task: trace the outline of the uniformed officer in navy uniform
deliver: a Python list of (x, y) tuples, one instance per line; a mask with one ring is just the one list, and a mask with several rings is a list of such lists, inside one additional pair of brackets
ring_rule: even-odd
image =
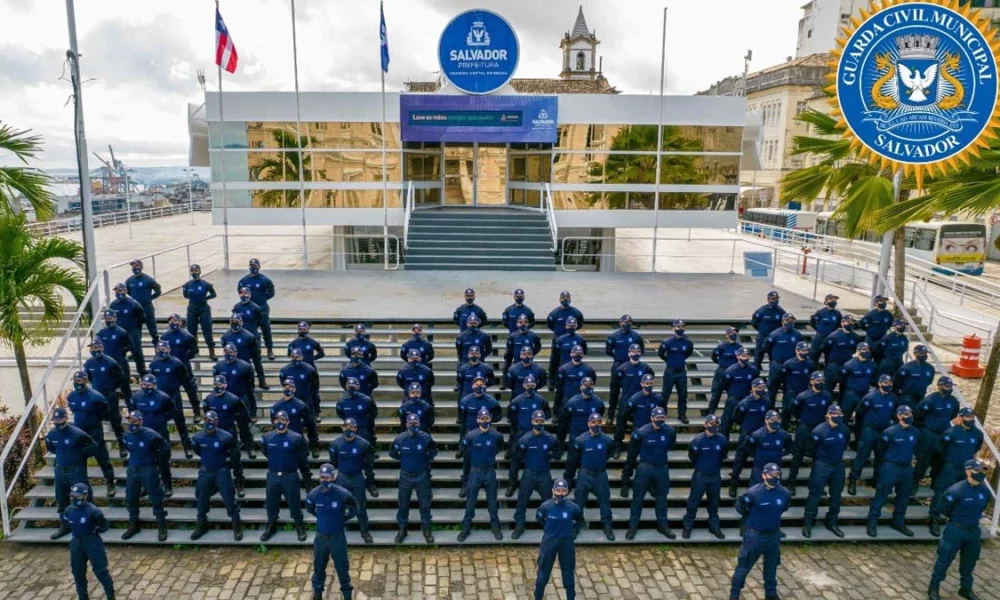
[(336, 405), (337, 416), (342, 420), (353, 418), (358, 426), (358, 434), (375, 447), (377, 443), (375, 432), (375, 420), (379, 414), (377, 405), (370, 396), (360, 391), (361, 384), (355, 377), (349, 377), (346, 382), (345, 392)]
[(295, 379), (285, 379), (282, 385), (282, 397), (270, 407), (270, 418), (273, 422), (278, 412), (284, 411), (289, 417), (289, 429), (294, 432), (308, 437), (312, 459), (318, 459), (319, 437), (314, 417), (310, 408), (296, 393)]
[[(641, 348), (640, 356), (645, 348), (645, 341), (640, 334), (633, 329), (633, 321), (630, 315), (626, 314), (621, 317), (619, 322), (620, 328), (611, 334), (607, 339), (605, 347), (605, 354), (612, 358), (609, 400), (612, 406), (618, 407), (621, 393), (620, 387), (621, 383), (616, 374), (618, 367), (629, 360), (629, 353), (633, 343)], [(573, 392), (566, 397), (572, 397), (579, 385), (572, 387)], [(614, 419), (614, 414), (608, 423), (613, 425)]]
[(863, 341), (857, 346), (856, 356), (847, 362), (843, 367), (840, 374), (841, 379), (840, 383), (841, 387), (840, 405), (844, 412), (845, 420), (851, 422), (857, 407), (861, 401), (877, 383), (878, 373), (878, 367), (872, 359), (870, 346)]
[(228, 391), (237, 397), (244, 404), (249, 422), (256, 423), (258, 418), (253, 369), (248, 362), (239, 358), (237, 349), (234, 344), (225, 344), (223, 348), (224, 354), (223, 360), (219, 361), (213, 366), (212, 373), (215, 378), (221, 375), (226, 378)]
[(816, 311), (810, 318), (810, 325), (815, 331), (811, 344), (810, 358), (814, 363), (818, 364), (825, 338), (834, 331), (839, 328), (843, 317), (842, 313), (837, 308), (839, 297), (834, 294), (827, 294), (824, 299), (824, 307)]
[(713, 351), (711, 357), (712, 362), (717, 365), (713, 375), (710, 397), (710, 404), (717, 407), (721, 397), (725, 380), (724, 376), (727, 369), (737, 362), (737, 354), (743, 347), (739, 340), (739, 331), (734, 327), (729, 326), (725, 331), (725, 339), (719, 343)]
[(503, 370), (504, 374), (508, 370), (516, 357), (520, 357), (520, 352), (522, 348), (527, 347), (531, 349), (533, 355), (537, 355), (541, 351), (542, 345), (541, 340), (538, 334), (530, 330), (529, 325), (529, 320), (527, 315), (521, 315), (516, 318), (516, 323), (513, 332), (510, 333), (505, 344), (505, 350), (503, 358), (504, 365)]
[(827, 390), (833, 393), (841, 380), (841, 370), (846, 363), (851, 360), (862, 340), (860, 336), (854, 331), (855, 318), (849, 314), (842, 317), (840, 329), (833, 332), (825, 338), (821, 352), (824, 358)]
[(216, 361), (215, 344), (212, 327), (212, 315), (211, 308), (208, 302), (218, 296), (212, 284), (201, 279), (201, 267), (197, 264), (192, 264), (189, 269), (191, 279), (182, 285), (182, 296), (188, 300), (187, 313), (187, 330), (197, 339), (199, 325), (201, 326), (203, 338), (209, 352), (209, 360)]
[(574, 439), (570, 447), (564, 478), (571, 488), (575, 488), (575, 502), (581, 509), (585, 508), (590, 494), (594, 495), (598, 502), (604, 535), (608, 541), (614, 541), (616, 537), (613, 528), (613, 518), (610, 501), (611, 493), (606, 464), (611, 456), (612, 439), (602, 432), (603, 419), (599, 413), (592, 413), (588, 419), (588, 431)]
[(622, 451), (624, 437), (627, 425), (631, 423), (633, 431), (649, 423), (653, 409), (660, 406), (666, 411), (666, 402), (663, 396), (654, 391), (655, 385), (655, 376), (651, 373), (645, 373), (641, 379), (641, 390), (625, 399), (620, 409), (620, 416), (615, 427), (613, 455), (616, 460), (620, 458)]
[(942, 444), (943, 466), (933, 482), (934, 495), (930, 507), (930, 532), (936, 537), (940, 535), (940, 499), (951, 486), (961, 481), (964, 475), (964, 465), (978, 454), (984, 442), (984, 433), (976, 426), (976, 415), (971, 407), (962, 407), (959, 412), (959, 423), (946, 430), (942, 436)]
[(204, 430), (196, 433), (192, 441), (195, 453), (200, 457), (201, 462), (196, 485), (197, 523), (191, 535), (191, 540), (199, 540), (208, 530), (207, 515), (209, 511), (211, 498), (218, 491), (233, 525), (233, 536), (235, 541), (241, 541), (243, 536), (239, 504), (235, 497), (245, 497), (243, 469), (239, 445), (235, 437), (226, 431), (219, 428), (219, 415), (211, 410), (204, 412)]
[(410, 385), (406, 395), (398, 410), (401, 430), (406, 430), (406, 420), (410, 414), (416, 414), (420, 419), (421, 429), (429, 433), (434, 424), (436, 419), (434, 407), (421, 397), (423, 393), (419, 383), (413, 381)]
[(827, 410), (826, 421), (813, 429), (809, 445), (809, 453), (814, 459), (809, 484), (809, 494), (806, 505), (804, 525), (802, 531), (804, 537), (811, 538), (811, 529), (818, 515), (819, 505), (825, 489), (829, 491), (829, 505), (824, 521), (825, 528), (839, 538), (844, 538), (844, 533), (838, 526), (845, 476), (844, 453), (850, 441), (850, 432), (844, 421), (844, 411), (837, 405), (831, 405)]
[(886, 374), (879, 377), (878, 387), (862, 399), (855, 416), (856, 428), (860, 424), (860, 433), (857, 437), (857, 449), (848, 480), (848, 493), (853, 497), (857, 492), (857, 481), (860, 477), (865, 464), (874, 451), (875, 455), (874, 463), (876, 478), (882, 464), (881, 447), (878, 443), (884, 430), (893, 423), (898, 405), (898, 397), (892, 391), (893, 384), (891, 376)]
[(503, 451), (503, 436), (491, 427), (492, 415), (489, 409), (483, 408), (477, 414), (478, 428), (465, 434), (461, 442), (464, 449), (464, 457), (462, 477), (462, 488), (466, 490), (466, 506), (461, 529), (457, 539), (463, 543), (471, 533), (471, 528), (480, 489), (485, 490), (493, 537), (498, 541), (503, 539), (498, 512), (498, 484), (496, 470), (496, 455)]
[[(808, 444), (814, 428), (823, 423), (826, 418), (828, 408), (833, 404), (832, 396), (825, 388), (825, 377), (822, 372), (816, 371), (810, 376), (809, 383), (810, 389), (797, 395), (792, 402), (785, 405), (782, 416), (783, 427), (794, 434), (789, 480), (790, 491), (794, 496), (799, 472), (804, 460)], [(793, 420), (798, 421), (793, 430), (791, 426)]]
[(191, 459), (193, 455), (190, 444), (190, 438), (183, 409), (183, 403), (180, 396), (181, 389), (185, 389), (190, 405), (201, 407), (196, 391), (191, 386), (192, 376), (188, 369), (182, 361), (171, 354), (169, 342), (161, 339), (156, 345), (156, 354), (149, 364), (149, 373), (155, 377), (156, 388), (170, 397), (175, 411), (171, 416), (177, 427), (184, 449), (186, 458)]
[(798, 395), (810, 389), (810, 377), (816, 370), (816, 365), (809, 357), (809, 345), (803, 341), (796, 343), (795, 356), (787, 360), (781, 365), (772, 364), (768, 383), (768, 391), (770, 399), (770, 407), (774, 408), (777, 404), (778, 393), (782, 391), (782, 411), (785, 412), (792, 404)]
[(433, 361), (435, 357), (435, 353), (433, 343), (424, 337), (423, 328), (418, 322), (411, 327), (411, 337), (401, 345), (399, 355), (401, 359), (406, 360), (410, 350), (415, 349), (419, 351), (421, 356), (421, 363), (433, 369)]
[(261, 308), (251, 300), (251, 294), (248, 287), (242, 287), (238, 290), (239, 300), (232, 308), (232, 314), (238, 314), (241, 316), (244, 328), (258, 339), (258, 351), (260, 351), (260, 327), (263, 317)]
[(522, 315), (526, 317), (529, 329), (533, 328), (536, 323), (536, 318), (535, 314), (531, 308), (524, 304), (525, 294), (523, 289), (518, 288), (514, 290), (513, 295), (514, 303), (506, 308), (502, 313), (501, 322), (502, 326), (506, 328), (511, 335), (518, 330), (519, 326), (518, 320)]
[(339, 374), (339, 381), (341, 388), (346, 390), (349, 379), (354, 378), (359, 382), (359, 391), (365, 395), (371, 397), (374, 390), (379, 387), (378, 375), (374, 369), (363, 361), (363, 349), (355, 347), (352, 351), (349, 364), (344, 367)]
[(559, 479), (554, 482), (551, 493), (553, 497), (543, 503), (536, 512), (536, 521), (543, 526), (543, 535), (539, 551), (537, 576), (534, 596), (535, 600), (542, 600), (556, 559), (558, 557), (567, 600), (575, 600), (575, 569), (576, 565), (575, 538), (586, 524), (581, 507), (568, 499), (569, 485), (565, 479)]
[(895, 492), (895, 503), (891, 527), (909, 538), (915, 534), (905, 525), (905, 516), (910, 498), (910, 490), (913, 484), (913, 457), (920, 433), (913, 424), (913, 410), (905, 404), (896, 409), (897, 424), (889, 427), (883, 432), (880, 443), (883, 461), (877, 475), (878, 483), (875, 495), (870, 504), (867, 520), (866, 534), (871, 537), (877, 537), (877, 521), (890, 493)]
[(512, 365), (504, 375), (502, 388), (510, 388), (511, 400), (524, 392), (524, 381), (526, 377), (531, 376), (535, 377), (536, 385), (540, 387), (546, 385), (548, 378), (546, 371), (541, 366), (534, 362), (534, 356), (530, 348), (522, 347), (520, 355), (520, 362)]
[(685, 335), (685, 321), (676, 319), (673, 323), (674, 334), (661, 342), (658, 351), (658, 356), (666, 364), (663, 376), (662, 393), (666, 409), (673, 390), (676, 386), (678, 397), (678, 418), (684, 425), (689, 423), (686, 413), (687, 409), (688, 378), (686, 361), (690, 358), (694, 351), (694, 343)]
[(345, 527), (347, 522), (358, 515), (358, 506), (354, 496), (346, 489), (340, 485), (340, 475), (332, 464), (326, 463), (320, 466), (319, 477), (319, 485), (308, 493), (305, 500), (306, 510), (317, 519), (317, 525), (313, 546), (314, 570), (312, 578), (313, 600), (322, 600), (326, 581), (326, 570), (330, 557), (332, 556), (343, 599), (351, 600), (353, 589), (351, 584)]
[(409, 508), (413, 492), (416, 492), (419, 507), (422, 530), (426, 543), (434, 544), (434, 537), (432, 531), (430, 470), (431, 462), (437, 454), (437, 446), (430, 434), (420, 430), (420, 418), (416, 415), (412, 414), (407, 417), (406, 430), (393, 440), (389, 454), (392, 459), (400, 461), (400, 475), (398, 493), (398, 507), (396, 519), (399, 529), (395, 539), (396, 544), (402, 543), (407, 536), (407, 528), (409, 517)]
[[(554, 390), (553, 386), (559, 367), (570, 361), (570, 357), (573, 347), (579, 346), (583, 347), (585, 354), (588, 350), (588, 346), (585, 338), (577, 333), (578, 326), (578, 322), (575, 317), (567, 317), (565, 324), (565, 333), (553, 339), (550, 351), (550, 356), (548, 374), (550, 382), (550, 391)], [(533, 351), (533, 354), (537, 355), (538, 351)]]
[(927, 390), (933, 381), (935, 373), (934, 367), (928, 362), (929, 354), (928, 349), (921, 344), (914, 347), (913, 353), (914, 359), (904, 364), (895, 374), (893, 391), (899, 395), (900, 404), (906, 404), (915, 409), (927, 394)]
[(95, 334), (95, 341), (100, 341), (107, 355), (116, 361), (123, 372), (126, 379), (131, 377), (131, 369), (126, 356), (132, 352), (132, 342), (129, 332), (117, 325), (117, 311), (109, 309), (103, 312), (103, 321), (106, 326)]
[(306, 541), (306, 535), (300, 501), (300, 486), (304, 481), (306, 490), (313, 485), (308, 463), (309, 453), (305, 438), (289, 429), (289, 415), (283, 411), (276, 413), (273, 423), (275, 429), (265, 433), (262, 439), (261, 446), (268, 463), (265, 506), (267, 515), (267, 525), (260, 539), (262, 543), (271, 539), (276, 532), (281, 496), (288, 503), (290, 514), (293, 520), (299, 542)]
[(682, 537), (690, 540), (699, 504), (703, 497), (707, 497), (707, 505), (709, 532), (718, 539), (726, 538), (720, 527), (719, 509), (721, 490), (721, 469), (728, 453), (728, 440), (719, 433), (720, 420), (716, 415), (712, 414), (705, 417), (704, 431), (694, 437), (688, 446), (688, 457), (694, 469), (683, 524)]
[(140, 304), (127, 294), (127, 288), (124, 283), (119, 283), (114, 286), (115, 299), (109, 305), (109, 309), (114, 310), (117, 317), (117, 325), (127, 332), (130, 343), (129, 347), (138, 375), (145, 375), (146, 369), (141, 334), (141, 329), (145, 322), (145, 314)]
[(376, 488), (374, 469), (375, 454), (374, 447), (366, 440), (357, 434), (358, 426), (354, 419), (349, 418), (344, 421), (342, 435), (333, 440), (329, 447), (330, 463), (338, 470), (337, 483), (351, 494), (357, 503), (359, 528), (361, 536), (366, 544), (372, 544), (373, 540), (369, 531), (366, 490), (372, 493), (376, 499), (379, 495)]
[(121, 412), (121, 400), (125, 401), (126, 408), (130, 405), (132, 394), (129, 380), (117, 361), (104, 352), (104, 344), (99, 337), (95, 337), (89, 346), (91, 357), (83, 364), (83, 369), (94, 389), (103, 395), (108, 404), (107, 417), (118, 443), (119, 457), (123, 459), (128, 455), (122, 441), (124, 431)]
[(980, 554), (982, 533), (979, 524), (981, 517), (990, 500), (991, 496), (985, 482), (984, 464), (979, 459), (971, 459), (965, 462), (965, 480), (950, 486), (940, 499), (936, 509), (950, 520), (938, 545), (937, 558), (932, 574), (928, 591), (928, 600), (940, 600), (939, 588), (956, 556), (960, 556), (960, 586), (958, 595), (967, 600), (982, 600), (973, 590), (974, 578), (973, 573)]
[(531, 430), (522, 434), (513, 451), (509, 474), (509, 483), (506, 496), (511, 497), (514, 491), (518, 492), (517, 504), (514, 516), (515, 528), (511, 539), (518, 539), (524, 534), (527, 505), (532, 493), (537, 492), (542, 502), (548, 500), (551, 496), (550, 490), (552, 485), (551, 462), (558, 459), (561, 455), (556, 437), (545, 429), (546, 416), (542, 410), (536, 410), (531, 416)]
[(458, 370), (454, 390), (459, 393), (459, 399), (472, 393), (475, 379), (480, 378), (484, 380), (487, 387), (491, 387), (499, 383), (492, 365), (481, 361), (481, 349), (477, 346), (472, 346), (468, 349), (467, 358), (468, 362), (461, 365)]
[(237, 350), (237, 355), (239, 359), (252, 364), (258, 379), (258, 385), (264, 390), (268, 390), (269, 386), (266, 381), (261, 358), (261, 352), (257, 336), (244, 328), (242, 316), (234, 313), (230, 319), (230, 328), (220, 337), (220, 342), (224, 348), (232, 344)]
[(763, 573), (765, 600), (778, 600), (777, 589), (777, 570), (780, 563), (781, 515), (790, 508), (790, 493), (780, 484), (781, 470), (777, 464), (771, 463), (763, 467), (763, 482), (751, 487), (737, 502), (736, 509), (744, 519), (742, 542), (737, 559), (737, 565), (732, 578), (730, 596), (730, 600), (739, 599), (749, 573), (760, 558), (764, 558)]
[(734, 425), (740, 425), (740, 434), (738, 440), (738, 445), (742, 445), (746, 438), (760, 427), (764, 426), (765, 416), (768, 411), (769, 400), (767, 394), (767, 384), (761, 377), (752, 381), (750, 394), (740, 401), (730, 414), (723, 413), (721, 424), (721, 433), (728, 438)]
[(753, 457), (753, 466), (749, 483), (751, 487), (761, 482), (763, 466), (770, 463), (780, 464), (783, 457), (790, 452), (791, 442), (791, 436), (781, 426), (779, 412), (770, 409), (764, 416), (764, 424), (745, 436), (741, 436), (730, 477), (729, 496), (736, 497), (736, 492), (741, 472), (749, 458)]
[[(544, 415), (543, 420), (551, 419), (553, 413), (547, 400), (537, 393), (537, 382), (532, 374), (525, 378), (523, 385), (524, 392), (512, 400), (507, 409), (507, 420), (510, 425), (510, 433), (508, 439), (508, 457), (522, 435), (533, 430), (533, 419), (536, 411), (541, 411)], [(508, 493), (509, 498), (513, 493)]]
[[(751, 393), (752, 382), (761, 375), (759, 370), (750, 363), (752, 352), (747, 348), (741, 348), (737, 354), (737, 362), (726, 370), (723, 376), (723, 390), (726, 394), (726, 400), (721, 418), (723, 422), (727, 420), (727, 414), (731, 418), (732, 413), (739, 402)], [(710, 401), (708, 409), (704, 414), (715, 413), (719, 405)]]
[(351, 357), (355, 349), (360, 348), (362, 352), (362, 360), (365, 364), (370, 365), (377, 360), (378, 356), (377, 347), (370, 339), (366, 332), (366, 326), (362, 323), (358, 323), (354, 328), (355, 336), (346, 342), (343, 348), (343, 355), (346, 357)]
[(269, 360), (274, 360), (272, 335), (270, 319), (270, 308), (268, 303), (275, 295), (275, 287), (273, 281), (267, 276), (259, 272), (261, 265), (259, 259), (251, 258), (249, 262), (249, 272), (240, 279), (237, 285), (237, 291), (245, 287), (249, 289), (251, 294), (251, 300), (261, 308), (262, 318), (260, 325), (263, 341), (266, 346)]
[(460, 332), (464, 332), (468, 327), (467, 320), (470, 315), (476, 315), (480, 323), (486, 325), (488, 322), (487, 314), (482, 308), (475, 304), (476, 294), (473, 288), (469, 288), (464, 291), (465, 304), (458, 306), (453, 314), (453, 322), (459, 326)]
[[(94, 440), (78, 427), (69, 424), (67, 409), (57, 406), (53, 411), (52, 417), (53, 429), (46, 434), (45, 440), (47, 448), (55, 454), (55, 496), (58, 514), (62, 515), (70, 503), (70, 490), (74, 483), (87, 481), (87, 459), (97, 451)], [(52, 534), (51, 539), (55, 540), (69, 533), (69, 526), (63, 523), (58, 531)]]
[(321, 343), (313, 338), (309, 335), (311, 326), (307, 321), (300, 321), (297, 325), (297, 338), (291, 341), (288, 345), (288, 355), (291, 356), (292, 349), (297, 349), (301, 351), (304, 362), (315, 368), (315, 362), (325, 357), (325, 351)]
[(473, 383), (473, 393), (460, 399), (456, 420), (460, 428), (460, 445), (455, 457), (460, 459), (466, 451), (466, 446), (461, 442), (469, 432), (475, 431), (478, 426), (478, 415), (483, 409), (490, 413), (491, 421), (499, 421), (502, 417), (502, 408), (498, 401), (486, 391), (486, 381), (479, 376)]
[(606, 409), (603, 401), (595, 394), (593, 381), (585, 377), (580, 384), (580, 393), (572, 398), (562, 406), (561, 411), (555, 415), (558, 420), (557, 435), (561, 448), (566, 442), (567, 434), (570, 439), (574, 439), (588, 430), (588, 420), (590, 415), (597, 413), (604, 416)]
[(620, 416), (620, 410), (624, 403), (642, 390), (642, 379), (647, 375), (655, 375), (653, 368), (642, 360), (643, 349), (637, 344), (633, 344), (629, 349), (628, 360), (619, 365), (614, 374), (618, 382), (622, 404), (609, 404), (609, 424), (615, 422)]
[(873, 309), (864, 316), (859, 323), (859, 328), (865, 330), (866, 334), (865, 340), (869, 345), (873, 347), (887, 334), (891, 327), (894, 320), (893, 313), (887, 309), (888, 298), (883, 295), (876, 295), (873, 300)]
[(575, 396), (578, 392), (583, 379), (588, 378), (593, 382), (597, 382), (596, 371), (588, 364), (584, 362), (585, 352), (581, 346), (577, 346), (572, 349), (570, 362), (561, 366), (557, 374), (555, 396), (553, 403), (553, 410), (555, 414), (559, 414), (564, 403)]
[(904, 319), (896, 319), (893, 323), (893, 328), (873, 346), (873, 357), (879, 365), (879, 374), (894, 376), (903, 364), (903, 359), (909, 348), (909, 338), (906, 333), (907, 323)]
[(103, 395), (89, 386), (87, 375), (84, 371), (77, 371), (73, 377), (73, 384), (74, 390), (68, 394), (66, 399), (68, 407), (73, 411), (74, 425), (87, 434), (94, 441), (94, 450), (93, 455), (102, 471), (106, 484), (108, 497), (113, 498), (116, 494), (114, 469), (110, 461), (104, 434), (104, 423), (109, 409), (107, 401)]
[[(790, 313), (785, 313), (781, 319), (781, 326), (770, 333), (764, 342), (761, 354), (761, 361), (766, 354), (769, 359), (769, 369), (773, 370), (779, 367), (789, 360), (795, 357), (795, 349), (798, 343), (803, 342), (804, 336), (795, 328), (796, 317)], [(755, 364), (759, 370), (761, 367), (761, 362)]]
[(114, 600), (116, 596), (113, 582), (108, 569), (108, 562), (105, 548), (101, 535), (109, 530), (108, 522), (101, 510), (91, 503), (88, 499), (91, 495), (90, 487), (84, 480), (71, 486), (70, 494), (71, 505), (60, 515), (61, 525), (68, 527), (72, 534), (70, 545), (70, 565), (78, 597), (82, 600), (87, 600), (89, 596), (86, 572), (88, 561), (96, 578), (103, 587), (107, 600)]
[(653, 408), (650, 423), (636, 430), (632, 434), (625, 466), (622, 473), (621, 496), (627, 499), (630, 489), (633, 495), (630, 510), (629, 526), (625, 538), (631, 542), (636, 535), (643, 508), (643, 503), (647, 492), (654, 498), (657, 531), (669, 539), (676, 538), (667, 521), (667, 499), (670, 483), (668, 464), (668, 456), (676, 441), (676, 433), (673, 428), (666, 424), (666, 412), (662, 407)]
[(937, 389), (919, 403), (914, 412), (916, 426), (920, 429), (920, 438), (915, 452), (916, 462), (913, 474), (914, 479), (911, 494), (915, 494), (923, 477), (930, 469), (932, 480), (935, 479), (943, 466), (942, 437), (945, 431), (951, 427), (952, 423), (958, 415), (960, 406), (958, 399), (952, 395), (953, 382), (949, 376), (943, 376), (938, 379)]
[(143, 261), (135, 258), (130, 264), (133, 275), (126, 279), (125, 284), (129, 296), (136, 300), (142, 308), (144, 313), (144, 323), (154, 346), (159, 339), (156, 323), (155, 309), (152, 302), (162, 295), (162, 289), (160, 285), (154, 278), (143, 272)]
[(248, 456), (252, 460), (256, 458), (255, 443), (250, 428), (250, 420), (245, 402), (236, 395), (228, 390), (228, 378), (224, 375), (216, 375), (213, 380), (213, 390), (203, 398), (203, 407), (205, 411), (214, 411), (218, 417), (218, 428), (232, 435), (238, 435), (241, 443)]
[(575, 318), (579, 328), (583, 328), (585, 323), (583, 313), (575, 307), (571, 306), (572, 299), (569, 291), (562, 291), (559, 296), (559, 306), (552, 310), (548, 315), (546, 319), (546, 325), (552, 331), (554, 339), (566, 333), (566, 320), (571, 317)]
[(770, 333), (781, 327), (781, 321), (786, 312), (779, 304), (780, 296), (777, 291), (773, 290), (767, 293), (766, 303), (760, 307), (751, 315), (751, 326), (758, 331), (755, 342), (754, 361), (755, 365), (760, 365), (763, 357), (763, 346)]
[[(164, 489), (164, 496), (169, 499), (172, 495), (172, 477), (170, 437), (168, 427), (168, 420), (176, 414), (176, 408), (171, 397), (155, 388), (156, 380), (152, 374), (143, 375), (141, 383), (141, 390), (133, 399), (134, 408), (143, 414), (145, 427), (154, 431), (164, 440), (165, 451), (158, 454), (158, 466)], [(189, 453), (193, 456), (186, 426), (181, 432), (185, 454)]]
[(188, 376), (187, 380), (181, 383), (189, 399), (195, 419), (201, 419), (200, 406), (200, 400), (197, 387), (197, 382), (191, 361), (198, 355), (197, 339), (186, 330), (181, 327), (181, 318), (179, 314), (171, 314), (168, 318), (168, 325), (167, 330), (160, 339), (168, 344), (170, 354), (181, 362), (187, 371)]
[(128, 430), (125, 435), (124, 440), (130, 455), (127, 468), (126, 491), (126, 505), (129, 517), (129, 524), (121, 539), (127, 541), (139, 533), (139, 499), (144, 490), (147, 495), (158, 527), (158, 541), (163, 542), (167, 540), (168, 535), (165, 521), (167, 514), (163, 504), (164, 493), (161, 483), (163, 456), (169, 456), (169, 446), (167, 441), (152, 429), (143, 426), (144, 416), (137, 410), (130, 413), (128, 419)]
[(396, 377), (397, 384), (404, 392), (409, 389), (412, 383), (420, 384), (423, 397), (429, 404), (434, 405), (433, 394), (432, 389), (435, 384), (435, 376), (433, 370), (429, 367), (421, 363), (421, 354), (419, 350), (415, 348), (410, 350), (407, 359), (407, 365), (398, 371)]

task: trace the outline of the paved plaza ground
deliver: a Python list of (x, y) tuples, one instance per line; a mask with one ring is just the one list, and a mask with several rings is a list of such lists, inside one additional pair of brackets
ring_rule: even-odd
[[(119, 599), (176, 598), (199, 600), (310, 598), (311, 551), (283, 549), (262, 553), (233, 548), (196, 550), (183, 548), (115, 547), (108, 549), (111, 568)], [(466, 549), (410, 550), (350, 549), (351, 571), (357, 599), (468, 600), (490, 599), (519, 600), (532, 597), (535, 580), (537, 549), (504, 547), (492, 549), (478, 547)], [(785, 599), (870, 600), (923, 598), (936, 553), (934, 544), (877, 544), (789, 545), (784, 548), (779, 575), (779, 594)], [(727, 599), (737, 549), (735, 545), (711, 547), (580, 548), (577, 557), (577, 597), (588, 599), (640, 600), (665, 599), (690, 600)], [(0, 598), (15, 599), (58, 600), (76, 598), (68, 565), (67, 548), (0, 544)], [(1000, 598), (1000, 543), (986, 542), (977, 571), (977, 592), (985, 599)], [(742, 596), (747, 599), (763, 599), (759, 565)], [(942, 586), (942, 598), (957, 598), (957, 571)], [(550, 582), (545, 599), (565, 598), (560, 581), (558, 592)], [(91, 598), (104, 598), (99, 586), (90, 574)], [(340, 598), (336, 585), (328, 586), (326, 598)]]

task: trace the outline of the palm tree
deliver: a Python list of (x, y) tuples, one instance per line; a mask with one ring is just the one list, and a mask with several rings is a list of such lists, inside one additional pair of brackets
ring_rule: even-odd
[[(83, 247), (78, 242), (57, 237), (44, 237), (31, 232), (26, 226), (26, 219), (23, 215), (0, 215), (0, 341), (12, 347), (26, 403), (33, 397), (25, 350), (26, 345), (39, 345), (48, 341), (64, 314), (66, 294), (72, 297), (78, 305), (87, 293), (87, 284), (83, 275), (84, 255)], [(25, 321), (26, 311), (33, 311), (37, 320), (34, 324)]]
[[(897, 202), (893, 196), (892, 167), (887, 163), (871, 163), (860, 159), (857, 145), (843, 136), (846, 130), (834, 117), (815, 110), (807, 110), (795, 118), (811, 126), (819, 136), (794, 136), (791, 155), (811, 155), (819, 160), (815, 165), (789, 173), (782, 178), (780, 200), (783, 205), (796, 200), (810, 205), (818, 198), (824, 198), (824, 208), (833, 196), (842, 199), (833, 217), (844, 221), (846, 236), (856, 238), (867, 231), (888, 231), (880, 221), (880, 213)], [(894, 288), (899, 301), (903, 302), (905, 285), (905, 241), (903, 229), (900, 225), (895, 230)], [(900, 199), (906, 201), (914, 184), (911, 176), (902, 180)]]
[[(0, 167), (0, 214), (16, 214), (21, 212), (19, 197), (24, 197), (32, 207), (38, 220), (48, 220), (55, 216), (57, 207), (53, 193), (46, 187), (53, 181), (48, 174), (40, 170), (24, 166)], [(30, 130), (18, 130), (0, 121), (0, 158), (9, 153), (24, 165), (28, 165), (30, 160), (35, 159), (41, 151), (42, 139), (40, 135), (30, 135)]]
[[(300, 165), (295, 133), (284, 129), (276, 129), (271, 132), (276, 147), (290, 150), (279, 150), (272, 156), (268, 156), (251, 165), (249, 171), (251, 181), (282, 182), (299, 181)], [(257, 193), (261, 207), (272, 208), (294, 208), (300, 205), (299, 195), (296, 191), (282, 190), (264, 190)], [(304, 150), (316, 140), (308, 136), (302, 136), (302, 167), (303, 181), (314, 181), (314, 174), (311, 167), (311, 155)]]

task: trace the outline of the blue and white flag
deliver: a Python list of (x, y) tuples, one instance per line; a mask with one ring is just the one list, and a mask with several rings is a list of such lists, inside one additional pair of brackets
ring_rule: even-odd
[(388, 72), (389, 63), (390, 61), (387, 37), (387, 31), (383, 8), (380, 2), (380, 38), (381, 60), (381, 67), (384, 72)]

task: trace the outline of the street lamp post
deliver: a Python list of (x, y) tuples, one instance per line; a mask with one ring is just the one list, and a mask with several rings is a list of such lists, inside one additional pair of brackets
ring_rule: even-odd
[(185, 172), (187, 172), (188, 176), (188, 189), (189, 211), (191, 215), (191, 224), (194, 225), (194, 211), (193, 204), (192, 185), (192, 181), (194, 169), (192, 168), (184, 168)]

